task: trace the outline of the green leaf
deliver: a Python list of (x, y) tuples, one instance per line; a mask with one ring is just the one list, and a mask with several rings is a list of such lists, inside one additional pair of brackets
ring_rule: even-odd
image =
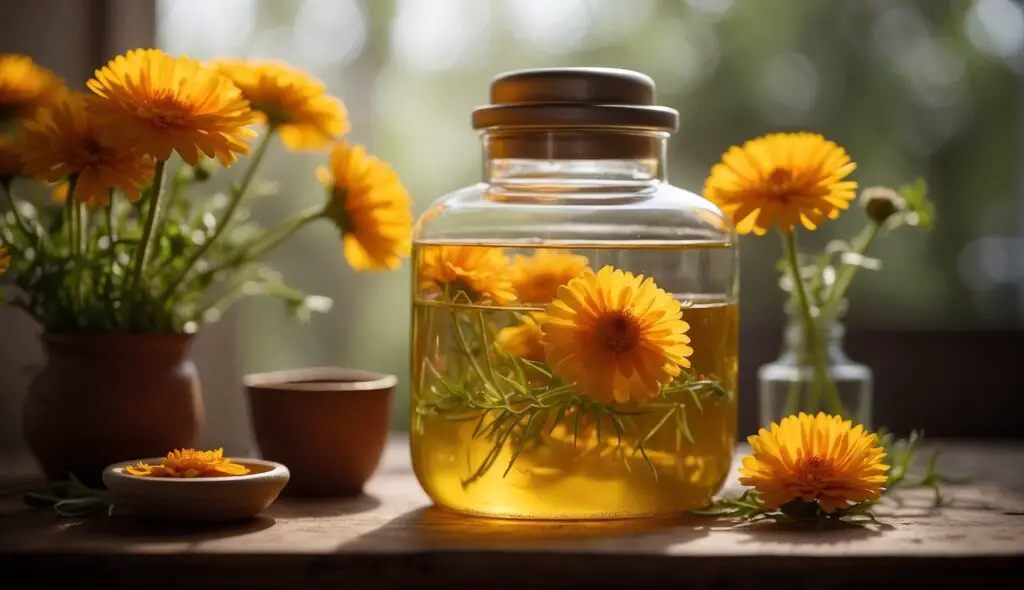
[(898, 190), (905, 202), (908, 210), (912, 214), (908, 219), (908, 223), (919, 226), (927, 232), (934, 227), (935, 209), (933, 204), (928, 198), (927, 183), (923, 178), (919, 178), (912, 183), (902, 186)]

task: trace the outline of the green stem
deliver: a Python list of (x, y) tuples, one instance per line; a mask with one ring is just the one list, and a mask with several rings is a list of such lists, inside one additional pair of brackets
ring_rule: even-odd
[(158, 160), (156, 165), (148, 213), (145, 223), (141, 240), (134, 252), (131, 263), (131, 281), (126, 292), (125, 308), (123, 322), (126, 329), (130, 330), (132, 314), (138, 295), (143, 272), (147, 261), (147, 256), (153, 237), (153, 229), (159, 217), (161, 204), (160, 199), (165, 173), (166, 161)]
[(0, 186), (8, 199), (17, 224), (23, 233), (29, 236), (35, 235), (32, 231), (29, 230), (28, 226), (20, 212), (12, 190), (12, 184), (11, 180), (5, 178), (0, 184)]
[(105, 208), (105, 215), (106, 227), (108, 235), (109, 244), (109, 248), (112, 249), (117, 238), (113, 210), (113, 202)]
[[(821, 309), (821, 318), (827, 322), (833, 319), (844, 296), (860, 266), (855, 264), (845, 264), (840, 268), (835, 283), (828, 291)], [(883, 225), (871, 221), (854, 240), (853, 253), (858, 256), (863, 256), (870, 245), (878, 235)]]
[[(783, 416), (778, 416), (779, 420), (783, 417), (796, 413), (799, 407), (802, 384), (801, 380), (797, 378), (789, 384), (785, 404), (783, 411)], [(801, 359), (801, 365), (804, 365), (804, 359)]]
[(814, 373), (814, 382), (809, 401), (809, 410), (813, 412), (817, 407), (819, 393), (824, 389), (826, 405), (831, 413), (846, 416), (847, 412), (843, 408), (837, 390), (828, 373), (825, 350), (820, 341), (820, 332), (813, 314), (800, 272), (795, 234), (791, 232), (781, 232), (785, 253), (793, 283), (805, 338), (805, 343), (812, 361)]
[(76, 245), (74, 215), (75, 208), (71, 193), (69, 188), (69, 193), (64, 205), (64, 222), (68, 244), (68, 250), (70, 255), (74, 257), (76, 253)]
[(467, 339), (462, 328), (458, 313), (455, 309), (451, 311), (453, 329), (459, 347), (464, 356), (468, 359), (474, 371), (486, 387), (490, 386), (489, 377), (484, 373), (470, 347)]
[[(85, 235), (85, 222), (83, 218), (85, 214), (85, 205), (81, 203), (73, 202), (72, 207), (72, 213), (74, 237), (74, 248), (77, 258), (82, 258), (88, 255), (86, 249), (87, 238)], [(85, 310), (82, 274), (81, 270), (84, 265), (80, 262), (76, 262), (73, 267), (72, 271), (74, 278), (74, 284), (75, 296), (78, 303), (78, 309)], [(72, 202), (70, 198), (68, 202)]]
[(197, 262), (208, 252), (211, 247), (223, 234), (230, 224), (232, 218), (255, 177), (256, 172), (265, 154), (276, 129), (271, 125), (261, 139), (249, 161), (249, 164), (238, 186), (233, 192), (232, 198), (223, 216), (210, 237), (192, 254), (176, 277), (170, 282), (160, 298), (161, 306), (170, 298), (181, 284)]
[(320, 207), (314, 207), (306, 210), (265, 233), (263, 238), (247, 250), (220, 264), (215, 267), (205, 271), (199, 277), (204, 278), (227, 269), (241, 265), (254, 260), (285, 242), (305, 226), (325, 216), (324, 210)]
[(73, 203), (71, 209), (73, 229), (74, 242), (73, 246), (77, 256), (81, 256), (84, 255), (82, 233), (82, 222), (81, 218), (82, 208), (81, 204), (77, 203)]
[(77, 179), (77, 175), (71, 175), (68, 180), (69, 185), (64, 207), (64, 224), (66, 228), (66, 235), (68, 242), (68, 255), (72, 262), (71, 270), (66, 277), (72, 282), (69, 286), (69, 306), (72, 311), (72, 322), (77, 326), (79, 315), (81, 291), (80, 290), (79, 271), (81, 264), (77, 261), (79, 242), (77, 237), (78, 223), (77, 217), (78, 209), (74, 200), (74, 196)]
[(257, 243), (240, 257), (235, 259), (238, 263), (257, 259), (286, 241), (307, 225), (325, 216), (322, 208), (318, 206), (307, 209), (268, 233), (263, 240)]
[(89, 213), (85, 204), (80, 204), (77, 206), (78, 210), (78, 228), (80, 245), (79, 246), (80, 252), (88, 255), (90, 251), (90, 244), (88, 228), (89, 226)]

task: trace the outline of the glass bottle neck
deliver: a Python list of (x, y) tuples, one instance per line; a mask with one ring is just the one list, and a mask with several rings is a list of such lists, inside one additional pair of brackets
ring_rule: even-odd
[[(842, 347), (845, 330), (844, 326), (838, 322), (828, 322), (820, 327), (819, 341), (823, 343), (827, 351), (827, 355), (831, 361), (845, 360), (846, 357)], [(789, 354), (797, 356), (804, 356), (808, 351), (806, 334), (799, 318), (790, 317), (784, 330), (784, 354)]]
[(560, 182), (626, 183), (633, 184), (662, 182), (666, 180), (665, 155), (668, 133), (618, 130), (569, 130), (533, 130), (491, 131), (483, 136), (485, 182), (492, 184), (532, 183), (541, 180), (556, 180)]

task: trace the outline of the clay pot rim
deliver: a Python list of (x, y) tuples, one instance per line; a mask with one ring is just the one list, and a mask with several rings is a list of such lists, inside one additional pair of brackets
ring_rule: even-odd
[(124, 468), (142, 462), (153, 465), (160, 463), (165, 457), (152, 457), (127, 461), (121, 461), (113, 464), (104, 469), (102, 478), (106, 484), (108, 478), (124, 481), (132, 481), (131, 485), (142, 486), (149, 485), (218, 483), (222, 485), (226, 482), (233, 482), (239, 484), (250, 484), (255, 481), (269, 479), (274, 480), (282, 478), (286, 480), (290, 477), (290, 470), (283, 464), (268, 460), (252, 458), (232, 458), (233, 463), (249, 466), (269, 467), (265, 471), (240, 475), (230, 475), (213, 477), (189, 478), (159, 477), (141, 477), (128, 474), (124, 472)]
[(393, 375), (358, 369), (350, 369), (337, 367), (321, 366), (248, 374), (243, 377), (243, 385), (250, 390), (293, 392), (376, 392), (387, 393), (397, 385), (398, 379)]

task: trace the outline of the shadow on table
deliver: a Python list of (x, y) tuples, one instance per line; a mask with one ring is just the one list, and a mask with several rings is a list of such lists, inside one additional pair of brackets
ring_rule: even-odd
[(376, 529), (339, 546), (338, 551), (390, 551), (440, 549), (506, 550), (510, 549), (547, 550), (570, 549), (584, 551), (614, 550), (625, 552), (659, 553), (672, 546), (690, 542), (709, 533), (708, 520), (690, 516), (659, 518), (592, 521), (546, 521), (506, 520), (466, 516), (430, 506), (407, 512)]
[(714, 526), (711, 530), (729, 530), (746, 536), (740, 543), (786, 545), (835, 545), (862, 541), (880, 536), (884, 533), (896, 529), (893, 525), (879, 522), (856, 523), (832, 520), (818, 523), (778, 523), (771, 521), (761, 521), (728, 526)]
[(381, 505), (381, 500), (376, 496), (364, 493), (357, 496), (346, 498), (325, 498), (281, 497), (271, 508), (269, 513), (273, 516), (290, 519), (318, 518), (336, 516), (349, 516), (376, 509)]
[(108, 516), (98, 516), (82, 519), (76, 524), (64, 526), (64, 534), (71, 536), (81, 536), (85, 541), (94, 540), (97, 536), (117, 538), (137, 542), (183, 542), (192, 543), (240, 536), (263, 530), (274, 526), (276, 520), (263, 516), (257, 516), (246, 520), (220, 523), (197, 523), (143, 519), (126, 515), (116, 515)]

